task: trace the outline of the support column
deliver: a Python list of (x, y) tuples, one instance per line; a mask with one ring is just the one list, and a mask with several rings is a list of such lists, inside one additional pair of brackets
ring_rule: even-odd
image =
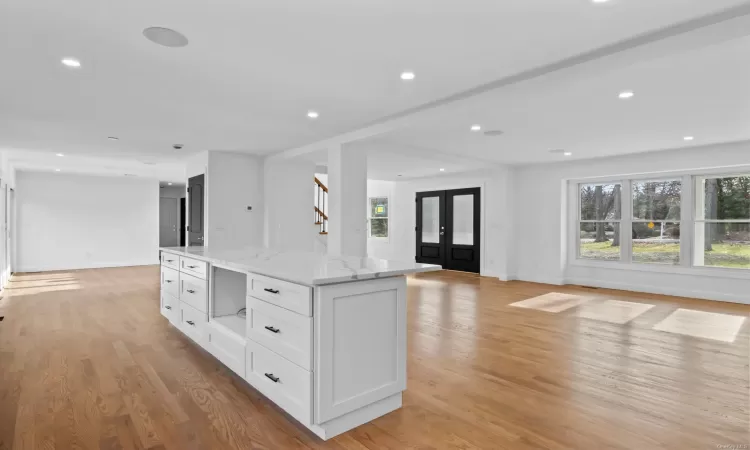
[(334, 256), (367, 256), (367, 157), (365, 152), (357, 150), (345, 150), (341, 144), (337, 144), (328, 148), (328, 209), (329, 213), (328, 230), (328, 254)]

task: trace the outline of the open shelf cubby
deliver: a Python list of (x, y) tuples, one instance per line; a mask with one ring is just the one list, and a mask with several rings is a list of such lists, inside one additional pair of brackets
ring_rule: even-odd
[(209, 320), (226, 328), (244, 338), (246, 334), (246, 321), (244, 316), (239, 316), (238, 313), (246, 307), (247, 279), (247, 275), (242, 273), (213, 266), (213, 278), (211, 308), (211, 316)]

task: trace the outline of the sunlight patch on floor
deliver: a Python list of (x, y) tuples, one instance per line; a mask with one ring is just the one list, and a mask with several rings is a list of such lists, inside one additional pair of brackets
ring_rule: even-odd
[(629, 322), (654, 307), (654, 305), (648, 304), (623, 301), (611, 299), (582, 306), (576, 314), (578, 317), (606, 322), (616, 324), (625, 324)]
[(744, 322), (747, 317), (726, 314), (714, 313), (680, 308), (652, 328), (655, 330), (731, 343), (733, 343)]
[(70, 273), (37, 273), (33, 274), (18, 274), (13, 276), (8, 285), (5, 291), (9, 297), (16, 297), (51, 292), (77, 290), (82, 288), (77, 277)]
[(588, 302), (592, 298), (579, 295), (552, 292), (546, 294), (521, 301), (510, 304), (510, 306), (537, 310), (554, 313), (558, 313)]

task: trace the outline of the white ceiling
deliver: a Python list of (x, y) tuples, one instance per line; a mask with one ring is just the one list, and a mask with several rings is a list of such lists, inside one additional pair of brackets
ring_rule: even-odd
[[(125, 3), (105, 0), (5, 0), (0, 3), (0, 148), (11, 148), (19, 165), (58, 166), (57, 153), (121, 170), (139, 168), (140, 174), (168, 179), (186, 156), (209, 148), (264, 153), (295, 147), (340, 134), (483, 84), (653, 30), (745, 3), (738, 0), (615, 0), (599, 5), (587, 0), (361, 0), (214, 0), (131, 0)], [(591, 128), (584, 116), (572, 117), (570, 110), (580, 111), (580, 94), (590, 97), (585, 103), (593, 108), (605, 107), (624, 81), (638, 94), (627, 107), (635, 114), (646, 109), (647, 92), (648, 70), (643, 70), (643, 79), (594, 79), (596, 91), (578, 86), (577, 96), (547, 86), (543, 97), (533, 89), (480, 96), (475, 106), (478, 119), (505, 129), (507, 135), (495, 139), (504, 149), (575, 145), (577, 157), (602, 146), (601, 136), (580, 141), (581, 133)], [(484, 160), (517, 162), (496, 144), (474, 145), (463, 132), (470, 116), (462, 116), (460, 121), (443, 122), (424, 123), (375, 140), (372, 146), (400, 145), (393, 153), (424, 164), (425, 152), (438, 150), (456, 164), (455, 154), (469, 153), (472, 165)], [(176, 49), (157, 46), (143, 38), (142, 29), (152, 26), (171, 27), (187, 35), (190, 45)], [(73, 70), (59, 64), (62, 57), (78, 57), (83, 67)], [(403, 70), (415, 71), (416, 81), (405, 84), (398, 77)], [(320, 119), (311, 122), (305, 115), (309, 108), (320, 112)], [(705, 73), (692, 80), (699, 83), (713, 74)], [(160, 175), (150, 175), (154, 166), (143, 163), (156, 163)], [(653, 143), (644, 134), (636, 144)], [(184, 150), (173, 150), (173, 143), (185, 144)], [(502, 106), (513, 101), (515, 113)], [(120, 141), (108, 141), (107, 136), (118, 136)]]
[[(748, 37), (640, 63), (615, 71), (597, 70), (569, 79), (553, 76), (543, 77), (477, 97), (438, 116), (392, 132), (387, 137), (392, 143), (428, 148), (447, 154), (511, 164), (524, 164), (599, 157), (744, 140), (750, 140), (750, 57), (750, 37)], [(504, 131), (500, 137), (490, 137), (469, 130), (474, 123), (483, 125), (484, 130), (497, 129)], [(625, 100), (618, 99), (618, 92), (632, 90), (635, 97)], [(574, 153), (571, 157), (549, 153), (554, 149), (563, 149)], [(683, 141), (684, 136), (694, 136), (694, 141)]]

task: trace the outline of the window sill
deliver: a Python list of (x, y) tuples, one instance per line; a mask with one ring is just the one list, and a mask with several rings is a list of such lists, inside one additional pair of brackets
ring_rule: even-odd
[(721, 278), (742, 279), (750, 281), (750, 269), (739, 269), (712, 267), (690, 267), (666, 265), (654, 264), (643, 264), (608, 261), (599, 261), (576, 259), (568, 263), (568, 267), (580, 267), (613, 270), (623, 270), (640, 272), (644, 272), (698, 276)]

